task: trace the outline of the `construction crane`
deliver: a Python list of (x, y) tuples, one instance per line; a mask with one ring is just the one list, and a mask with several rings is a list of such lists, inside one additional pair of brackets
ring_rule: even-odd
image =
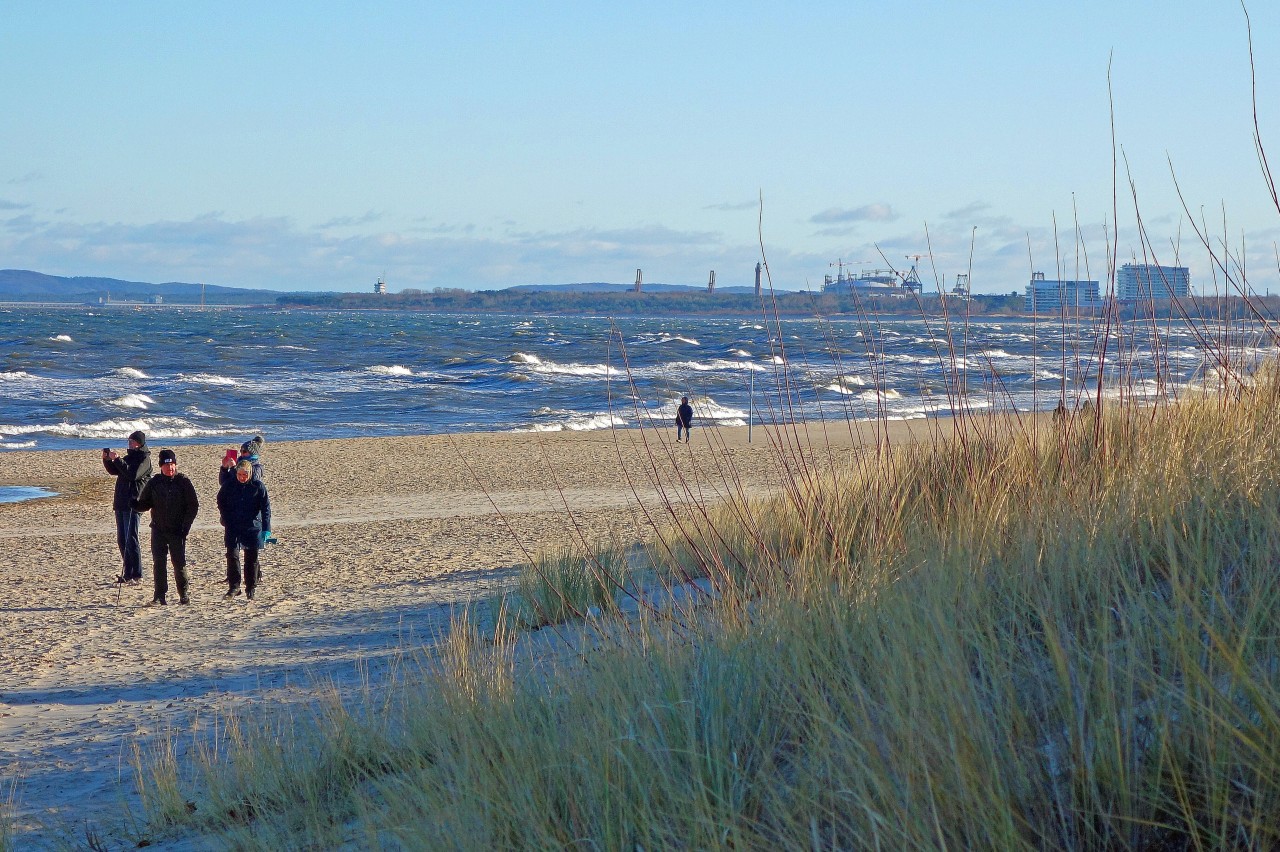
[(922, 255), (917, 254), (904, 256), (909, 260), (913, 261), (910, 269), (903, 277), (901, 286), (906, 289), (920, 294), (923, 290), (923, 285), (919, 277), (917, 269), (918, 262)]

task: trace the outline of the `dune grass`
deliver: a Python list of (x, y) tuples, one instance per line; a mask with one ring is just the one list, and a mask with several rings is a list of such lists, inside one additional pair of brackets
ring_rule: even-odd
[[(808, 478), (766, 504), (724, 506), (649, 549), (669, 583), (704, 575), (719, 593), (698, 607), (639, 611), (605, 648), (525, 663), (515, 621), (488, 636), (463, 619), (417, 676), (385, 694), (322, 702), (310, 716), (231, 730), (195, 767), (145, 761), (140, 785), (165, 792), (146, 801), (158, 830), (211, 832), (234, 848), (673, 848), (1274, 848), (1280, 841), (1280, 593), (1275, 578), (1280, 546), (1280, 492), (1273, 455), (1279, 439), (1277, 384), (1267, 378), (1235, 399), (1207, 397), (1159, 407), (1125, 407), (1034, 430), (997, 417), (961, 423), (932, 441), (891, 449), (839, 475)], [(610, 605), (627, 579), (617, 558), (564, 558), (531, 569), (520, 595), (539, 602), (532, 625)], [(571, 645), (578, 628), (562, 624), (559, 635)]]

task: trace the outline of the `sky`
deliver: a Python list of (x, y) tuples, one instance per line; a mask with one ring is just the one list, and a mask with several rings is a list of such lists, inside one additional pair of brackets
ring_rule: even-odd
[[(600, 281), (687, 284), (749, 285), (762, 258), (777, 289), (815, 288), (843, 262), (854, 271), (918, 264), (929, 291), (968, 272), (974, 292), (1021, 292), (1031, 274), (1107, 281), (1110, 260), (1186, 265), (1201, 292), (1231, 292), (1240, 263), (1253, 290), (1278, 292), (1280, 218), (1256, 156), (1246, 9), (1231, 0), (1000, 2), (690, 2), (301, 2), (200, 4), (13, 0), (0, 25), (0, 267), (154, 282), (183, 281), (268, 289), (366, 291), (381, 277), (392, 291)], [(1280, 3), (1250, 2), (1261, 141), (1280, 171)]]

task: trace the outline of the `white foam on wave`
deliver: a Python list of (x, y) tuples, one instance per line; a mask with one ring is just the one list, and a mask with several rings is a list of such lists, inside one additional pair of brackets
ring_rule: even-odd
[(145, 409), (150, 405), (155, 404), (155, 400), (146, 394), (129, 394), (112, 400), (108, 403), (119, 407), (130, 408)]
[(233, 386), (239, 384), (236, 380), (216, 374), (197, 373), (190, 375), (182, 375), (179, 377), (193, 383), (220, 386)]
[(743, 349), (731, 349), (728, 354), (732, 355), (736, 357), (745, 358), (751, 357), (751, 353)]
[(0, 441), (0, 450), (12, 450), (27, 449), (35, 447), (38, 443), (34, 440), (16, 442)]
[(536, 356), (518, 352), (513, 354), (509, 360), (516, 363), (522, 363), (532, 368), (533, 372), (543, 374), (581, 376), (620, 376), (624, 373), (617, 368), (604, 364), (581, 364), (575, 363), (563, 364), (552, 361), (544, 361)]
[(367, 368), (368, 372), (378, 375), (397, 376), (397, 377), (410, 376), (414, 375), (413, 371), (408, 368), (398, 365), (385, 366), (383, 365), (375, 365)]
[(17, 425), (0, 425), (0, 435), (23, 436), (44, 433), (65, 437), (108, 440), (123, 440), (122, 436), (138, 430), (144, 431), (150, 441), (171, 438), (185, 438), (237, 434), (243, 430), (202, 427), (181, 418), (173, 417), (156, 417), (144, 419), (113, 419), (91, 423), (64, 423)]
[(714, 359), (706, 362), (692, 361), (673, 362), (655, 367), (636, 369), (632, 372), (638, 375), (657, 374), (670, 371), (690, 370), (700, 372), (732, 370), (755, 371), (767, 371), (768, 368), (760, 364), (748, 361), (738, 361), (726, 359)]
[(153, 378), (141, 370), (131, 367), (122, 367), (115, 369), (114, 373), (125, 378), (140, 379), (146, 379)]
[(63, 334), (52, 336), (48, 339), (52, 341), (61, 342), (73, 342), (73, 339), (69, 335)]
[(35, 379), (36, 377), (31, 374), (24, 371), (0, 371), (0, 381), (19, 381)]
[[(694, 411), (694, 422), (695, 426), (700, 422), (713, 421), (718, 425), (745, 425), (746, 412), (740, 409), (723, 405), (711, 397), (695, 397), (689, 400)], [(653, 409), (653, 417), (661, 421), (673, 420), (680, 403), (680, 397), (672, 397)]]
[(595, 414), (573, 415), (564, 420), (558, 422), (538, 424), (513, 430), (519, 432), (591, 431), (626, 426), (628, 421), (608, 413)]

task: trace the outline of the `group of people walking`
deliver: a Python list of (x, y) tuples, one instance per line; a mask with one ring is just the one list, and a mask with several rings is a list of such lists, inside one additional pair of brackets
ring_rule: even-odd
[[(159, 474), (154, 474), (144, 432), (136, 431), (129, 435), (128, 448), (123, 456), (108, 448), (102, 449), (102, 460), (107, 472), (116, 477), (113, 503), (119, 548), (124, 568), (116, 583), (140, 585), (142, 577), (142, 558), (139, 532), (141, 512), (150, 512), (151, 546), (154, 592), (150, 605), (165, 605), (168, 592), (167, 561), (172, 561), (175, 584), (180, 604), (190, 604), (190, 584), (186, 566), (186, 541), (199, 509), (198, 497), (190, 478), (178, 472), (177, 456), (173, 449), (162, 449), (158, 455)], [(216, 501), (226, 549), (228, 599), (242, 594), (252, 600), (259, 577), (259, 552), (271, 535), (271, 509), (260, 456), (263, 441), (257, 436), (223, 458)]]

